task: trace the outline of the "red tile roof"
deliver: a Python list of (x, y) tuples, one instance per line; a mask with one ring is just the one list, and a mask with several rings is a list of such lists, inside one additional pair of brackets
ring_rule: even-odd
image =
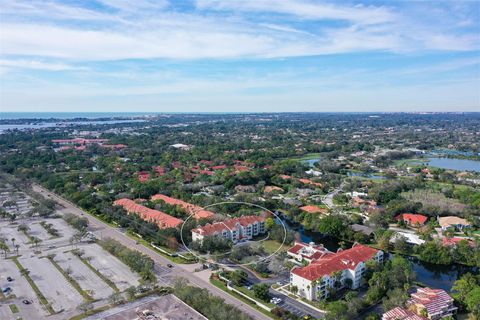
[(215, 171), (218, 170), (223, 170), (227, 169), (227, 165), (219, 165), (215, 166), (212, 166), (211, 169)]
[(316, 205), (307, 205), (305, 206), (299, 208), (299, 209), (306, 212), (311, 213), (323, 213), (321, 214), (328, 212), (328, 209), (320, 207)]
[(433, 315), (442, 312), (450, 307), (453, 301), (453, 298), (447, 294), (445, 290), (441, 289), (432, 289), (427, 287), (425, 288), (417, 288), (416, 292), (411, 294), (411, 298), (409, 299), (407, 303), (410, 304), (420, 305), (424, 307), (429, 315)]
[(442, 240), (442, 244), (445, 246), (457, 246), (460, 241), (465, 240), (468, 244), (470, 247), (474, 247), (475, 245), (474, 241), (473, 241), (469, 239), (458, 237), (448, 238), (444, 237)]
[(417, 224), (422, 225), (426, 224), (425, 223), (428, 219), (429, 218), (425, 216), (420, 214), (418, 214), (404, 213), (399, 215), (395, 218), (397, 221), (402, 220), (406, 222), (411, 225), (415, 225)]
[(334, 272), (349, 269), (354, 270), (359, 263), (367, 261), (373, 258), (379, 251), (370, 247), (358, 244), (350, 249), (341, 251), (337, 253), (327, 256), (318, 260), (314, 260), (311, 264), (305, 267), (292, 269), (292, 273), (309, 280), (313, 281), (321, 278), (325, 275), (329, 275)]
[(206, 210), (199, 206), (174, 198), (161, 194), (157, 194), (151, 197), (151, 201), (163, 200), (166, 204), (174, 206), (179, 206), (183, 208), (188, 214), (193, 214), (193, 212), (196, 219), (203, 218), (207, 218), (213, 216), (214, 214), (213, 212)]
[(383, 320), (426, 320), (428, 319), (421, 316), (420, 316), (409, 310), (406, 310), (402, 308), (398, 307), (395, 308), (390, 310), (383, 314), (382, 319)]
[(204, 226), (193, 229), (192, 228), (192, 232), (195, 232), (205, 236), (212, 235), (216, 233), (220, 233), (224, 230), (227, 229), (231, 230), (236, 229), (236, 225), (238, 222), (241, 226), (245, 227), (256, 222), (264, 222), (265, 218), (258, 216), (250, 215), (252, 216), (244, 216), (227, 220), (221, 222), (217, 222), (212, 224), (207, 224)]
[(308, 184), (313, 185), (318, 187), (322, 187), (322, 184), (317, 182), (314, 182), (309, 179), (300, 179), (298, 180), (304, 184)]
[(138, 215), (144, 220), (155, 223), (161, 228), (173, 228), (177, 227), (183, 223), (183, 220), (177, 218), (169, 215), (161, 211), (151, 209), (147, 207), (140, 205), (129, 199), (123, 198), (115, 201), (113, 204), (117, 206), (121, 206), (129, 213), (133, 213)]
[(158, 175), (163, 176), (165, 174), (166, 170), (164, 167), (160, 166), (155, 166), (154, 169), (156, 171)]
[(145, 182), (149, 180), (150, 178), (150, 173), (143, 171), (137, 173), (138, 179), (141, 182)]
[[(289, 253), (294, 254), (296, 255), (301, 254), (302, 257), (310, 260), (317, 259), (333, 254), (333, 253), (328, 250), (321, 245), (310, 245), (302, 242), (298, 242), (296, 241), (293, 247), (288, 250)], [(304, 248), (311, 249), (309, 250), (303, 250), (303, 253), (302, 250)]]

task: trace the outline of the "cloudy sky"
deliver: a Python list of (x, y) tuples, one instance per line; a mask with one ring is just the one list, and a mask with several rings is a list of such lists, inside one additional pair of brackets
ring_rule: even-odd
[(205, 112), (342, 111), (480, 111), (480, 1), (381, 1), (263, 0), (87, 0), (30, 1), (0, 0), (0, 111), (86, 112), (91, 111)]

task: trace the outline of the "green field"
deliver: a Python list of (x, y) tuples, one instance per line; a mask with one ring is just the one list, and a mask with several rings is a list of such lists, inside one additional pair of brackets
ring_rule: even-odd
[[(278, 250), (281, 245), (282, 244), (274, 240), (266, 240), (261, 242), (264, 249), (268, 254), (271, 254)], [(279, 252), (284, 252), (288, 250), (290, 246), (286, 245), (284, 245), (280, 248)]]

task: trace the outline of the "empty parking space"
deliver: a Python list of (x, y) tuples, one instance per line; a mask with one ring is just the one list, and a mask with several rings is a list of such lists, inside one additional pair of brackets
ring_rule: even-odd
[(44, 221), (48, 222), (46, 223), (51, 223), (55, 229), (59, 231), (61, 238), (68, 240), (69, 239), (76, 233), (76, 230), (72, 227), (66, 222), (62, 219), (49, 219)]
[(101, 299), (106, 298), (114, 292), (112, 288), (110, 287), (100, 278), (91, 270), (76, 256), (70, 252), (64, 253), (61, 252), (56, 254), (55, 261), (61, 266), (63, 270), (71, 270), (71, 275), (78, 283), (82, 289), (88, 292), (93, 298), (97, 299)]
[(35, 223), (31, 223), (28, 225), (30, 229), (28, 232), (29, 235), (32, 236), (36, 237), (43, 241), (44, 242), (48, 241), (51, 237), (47, 232), (39, 223), (40, 222), (33, 222)]
[[(14, 249), (13, 245), (14, 243), (19, 245), (22, 247), (28, 246), (30, 242), (30, 240), (23, 232), (19, 231), (18, 232), (18, 228), (19, 224), (15, 223), (16, 224), (11, 224), (6, 222), (2, 222), (0, 225), (1, 226), (0, 231), (0, 235), (7, 240), (6, 242), (9, 247), (10, 247), (12, 251)], [(14, 239), (14, 241), (11, 240)]]
[(22, 265), (30, 271), (30, 276), (43, 294), (50, 303), (55, 311), (66, 310), (74, 310), (79, 304), (83, 302), (83, 299), (80, 295), (68, 282), (64, 277), (52, 264), (47, 258), (40, 258), (34, 257), (32, 258), (20, 258), (19, 260)]
[(85, 257), (91, 257), (90, 264), (95, 268), (101, 273), (114, 282), (121, 292), (122, 291), (131, 286), (139, 286), (138, 275), (134, 273), (124, 264), (115, 257), (111, 255), (96, 244), (88, 245), (88, 248), (84, 248), (85, 252)]

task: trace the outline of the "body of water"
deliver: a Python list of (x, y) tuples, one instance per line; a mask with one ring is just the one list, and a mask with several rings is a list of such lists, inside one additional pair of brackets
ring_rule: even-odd
[(84, 121), (62, 122), (40, 122), (36, 123), (16, 124), (0, 124), (0, 133), (4, 132), (8, 130), (33, 130), (52, 127), (64, 127), (76, 125), (98, 125), (113, 124), (128, 123), (143, 122), (146, 120), (138, 119), (127, 119), (123, 120), (119, 119), (118, 120), (92, 121)]
[(360, 177), (372, 179), (376, 180), (381, 179), (386, 179), (386, 177), (384, 176), (373, 173), (368, 173), (370, 174), (355, 172), (349, 171), (347, 174), (348, 176), (353, 177)]
[(464, 159), (444, 158), (432, 157), (428, 159), (428, 165), (434, 167), (453, 170), (464, 171), (469, 171), (480, 172), (480, 161), (470, 160)]
[[(455, 281), (464, 274), (469, 272), (474, 274), (478, 273), (478, 268), (465, 266), (456, 264), (448, 265), (440, 265), (424, 262), (414, 257), (408, 257), (408, 259), (412, 264), (413, 269), (416, 274), (416, 280), (424, 284), (433, 288), (439, 288), (450, 291)], [(340, 247), (340, 240), (337, 238), (323, 235), (319, 232), (315, 232), (303, 229), (305, 228), (301, 225), (293, 222), (286, 221), (285, 218), (283, 221), (288, 229), (297, 232), (300, 236), (302, 241), (307, 243), (312, 242), (319, 244), (323, 244), (325, 248), (335, 253)], [(354, 243), (345, 243), (346, 247), (351, 247)]]
[(155, 115), (155, 113), (129, 112), (0, 112), (0, 119), (7, 119), (11, 120), (16, 119), (67, 119), (82, 118), (95, 119), (102, 118), (135, 117), (146, 116), (151, 115)]

